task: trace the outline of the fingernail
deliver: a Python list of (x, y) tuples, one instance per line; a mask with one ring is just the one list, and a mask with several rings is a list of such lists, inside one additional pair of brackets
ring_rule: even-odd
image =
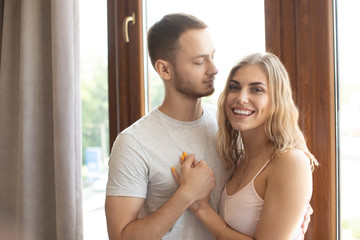
[(175, 168), (173, 167), (171, 167), (171, 170), (174, 174), (175, 172)]
[(181, 155), (181, 159), (183, 162), (185, 158), (184, 155)]
[(183, 152), (184, 157), (187, 157), (188, 156), (186, 152)]

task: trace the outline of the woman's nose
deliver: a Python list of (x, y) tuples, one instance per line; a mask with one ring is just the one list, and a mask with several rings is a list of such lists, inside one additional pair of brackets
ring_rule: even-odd
[(238, 102), (239, 100), (239, 103), (244, 104), (248, 103), (249, 101), (248, 95), (246, 91), (242, 90), (239, 92), (239, 95), (237, 99)]

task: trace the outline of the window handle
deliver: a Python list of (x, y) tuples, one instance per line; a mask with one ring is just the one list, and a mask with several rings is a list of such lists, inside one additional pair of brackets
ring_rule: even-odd
[(129, 22), (133, 23), (130, 25), (135, 25), (135, 15), (133, 12), (131, 16), (129, 16), (125, 17), (124, 21), (123, 22), (123, 30), (124, 40), (125, 42), (129, 42), (130, 41), (129, 39), (128, 26)]

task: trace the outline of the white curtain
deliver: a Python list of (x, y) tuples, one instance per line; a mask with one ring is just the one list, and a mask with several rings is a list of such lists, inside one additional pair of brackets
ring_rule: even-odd
[(82, 239), (82, 196), (81, 173), (81, 110), (79, 68), (79, 17), (78, 0), (0, 0), (0, 239), (63, 240)]

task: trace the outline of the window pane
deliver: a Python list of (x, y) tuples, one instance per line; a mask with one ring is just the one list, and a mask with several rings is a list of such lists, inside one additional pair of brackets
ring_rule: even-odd
[[(203, 100), (206, 102), (216, 104), (219, 95), (224, 87), (228, 73), (234, 64), (242, 57), (248, 54), (265, 50), (265, 36), (264, 13), (264, 0), (224, 0), (220, 1), (210, 0), (183, 0), (179, 1), (159, 0), (147, 0), (147, 27), (149, 28), (165, 14), (182, 12), (191, 14), (203, 20), (209, 27), (209, 31), (212, 37), (216, 51), (215, 56), (215, 62), (219, 72), (216, 78), (215, 85), (215, 93), (211, 96)], [(149, 106), (150, 109), (160, 104), (163, 97), (163, 86), (162, 81), (158, 76), (151, 64), (150, 60), (148, 60)]]
[(360, 190), (359, 186), (360, 180), (360, 153), (359, 149), (360, 143), (360, 82), (359, 72), (360, 40), (360, 29), (358, 26), (360, 22), (360, 1), (356, 0), (349, 0), (347, 1), (337, 1), (338, 45), (338, 62), (339, 84), (339, 116), (340, 150), (340, 197), (341, 229), (342, 239), (360, 239)]
[(107, 239), (106, 223), (104, 210), (105, 192), (107, 177), (107, 173), (109, 150), (108, 100), (107, 39), (107, 2), (102, 0), (80, 0), (80, 72), (81, 86), (82, 108), (82, 133), (83, 171), (83, 209), (84, 239), (89, 240)]

